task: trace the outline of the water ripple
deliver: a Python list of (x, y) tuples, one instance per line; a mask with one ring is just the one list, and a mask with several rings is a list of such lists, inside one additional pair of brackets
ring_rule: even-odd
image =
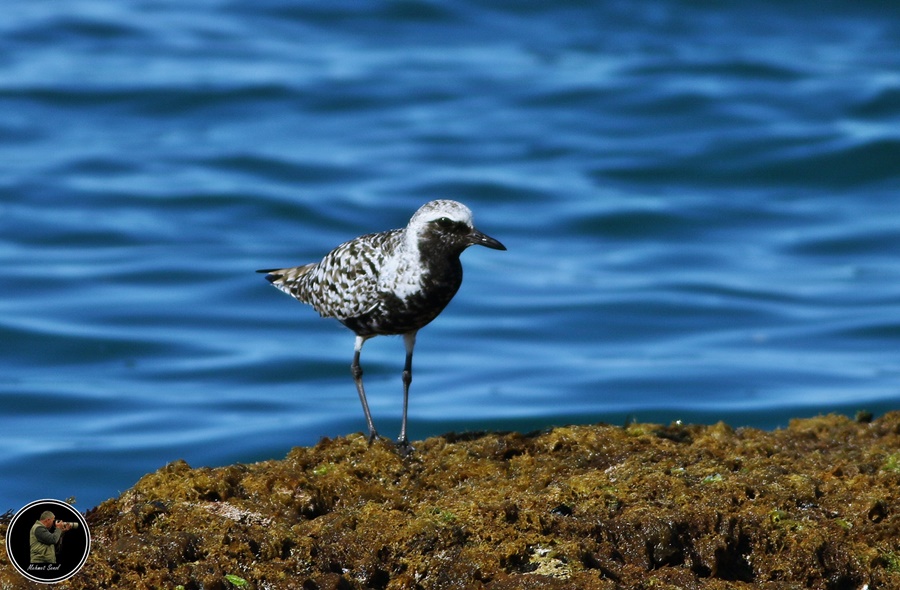
[[(896, 409), (900, 375), (894, 352), (898, 341), (898, 123), (900, 112), (897, 12), (867, 1), (835, 10), (810, 3), (711, 6), (674, 0), (634, 3), (432, 2), (300, 4), (278, 0), (249, 3), (108, 3), (80, 0), (60, 6), (9, 0), (0, 27), (0, 255), (4, 267), (0, 308), (2, 430), (6, 433), (0, 511), (46, 495), (77, 496), (86, 508), (130, 486), (141, 475), (179, 457), (200, 465), (281, 457), (290, 447), (364, 428), (350, 373), (353, 334), (271, 288), (255, 269), (315, 261), (332, 247), (359, 234), (403, 226), (417, 207), (430, 198), (457, 198), (472, 206), (478, 226), (508, 246), (506, 253), (473, 248), (462, 254), (467, 279), (449, 308), (419, 335), (410, 413), (414, 439), (450, 430), (539, 428), (567, 422), (685, 419), (777, 427), (794, 415)], [(367, 342), (362, 358), (376, 422), (385, 434), (399, 429), (403, 345), (396, 337)], [(59, 468), (37, 473), (32, 466), (49, 460)]]

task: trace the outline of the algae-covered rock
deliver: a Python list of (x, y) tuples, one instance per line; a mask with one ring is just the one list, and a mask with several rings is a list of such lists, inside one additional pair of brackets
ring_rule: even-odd
[[(788, 428), (771, 432), (731, 427), (633, 424), (623, 428), (603, 425), (563, 427), (531, 434), (483, 433), (440, 436), (416, 443), (416, 452), (404, 457), (386, 440), (369, 444), (361, 434), (318, 443), (315, 447), (293, 449), (284, 460), (195, 470), (180, 460), (142, 478), (133, 488), (87, 512), (93, 538), (92, 554), (81, 572), (61, 586), (68, 588), (183, 588), (187, 590), (237, 588), (472, 588), (699, 589), (802, 588), (852, 590), (900, 587), (900, 412), (874, 420), (829, 416), (792, 422)], [(0, 587), (20, 587), (24, 582), (6, 563), (0, 570)]]

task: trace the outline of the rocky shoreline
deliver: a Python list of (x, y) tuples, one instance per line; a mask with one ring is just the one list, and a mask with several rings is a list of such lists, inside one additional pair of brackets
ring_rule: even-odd
[[(900, 589), (900, 411), (875, 419), (863, 414), (854, 419), (834, 415), (792, 421), (789, 427), (771, 432), (718, 424), (709, 426), (633, 424), (623, 427), (604, 425), (561, 427), (529, 434), (497, 433), (446, 434), (415, 443), (416, 452), (404, 457), (387, 440), (369, 444), (361, 434), (321, 442), (311, 448), (294, 448), (284, 460), (196, 469), (179, 460), (143, 477), (132, 489), (86, 512), (94, 543), (86, 566), (60, 588), (154, 588), (208, 590), (235, 588), (410, 589), (414, 588), (753, 589), (809, 588), (827, 590)], [(0, 588), (30, 587), (7, 563), (5, 550), (0, 555)]]

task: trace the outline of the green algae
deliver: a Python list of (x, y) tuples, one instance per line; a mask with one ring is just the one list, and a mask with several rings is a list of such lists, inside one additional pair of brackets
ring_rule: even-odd
[[(226, 589), (243, 579), (246, 588), (481, 588), (692, 589), (809, 588), (827, 590), (900, 587), (900, 486), (900, 474), (894, 467), (900, 446), (900, 412), (856, 422), (840, 415), (792, 421), (788, 428), (772, 432), (732, 428), (722, 423), (710, 426), (631, 424), (624, 428), (603, 425), (562, 427), (525, 435), (517, 433), (450, 434), (415, 443), (416, 452), (402, 457), (390, 443), (353, 435), (291, 450), (284, 460), (214, 468), (193, 468), (178, 460), (142, 478), (133, 488), (86, 513), (95, 544), (84, 570), (64, 584), (66, 588), (145, 588)], [(0, 568), (0, 588), (21, 582), (9, 566)]]

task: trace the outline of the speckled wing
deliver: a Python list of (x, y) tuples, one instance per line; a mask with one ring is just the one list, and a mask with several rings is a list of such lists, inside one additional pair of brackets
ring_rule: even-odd
[(385, 257), (391, 255), (401, 238), (402, 230), (390, 231), (365, 235), (341, 244), (324, 257), (320, 262), (291, 268), (265, 271), (269, 273), (266, 277), (274, 286), (302, 302), (310, 304), (321, 316), (344, 320), (360, 316), (374, 309), (383, 299), (378, 290), (379, 273)]

